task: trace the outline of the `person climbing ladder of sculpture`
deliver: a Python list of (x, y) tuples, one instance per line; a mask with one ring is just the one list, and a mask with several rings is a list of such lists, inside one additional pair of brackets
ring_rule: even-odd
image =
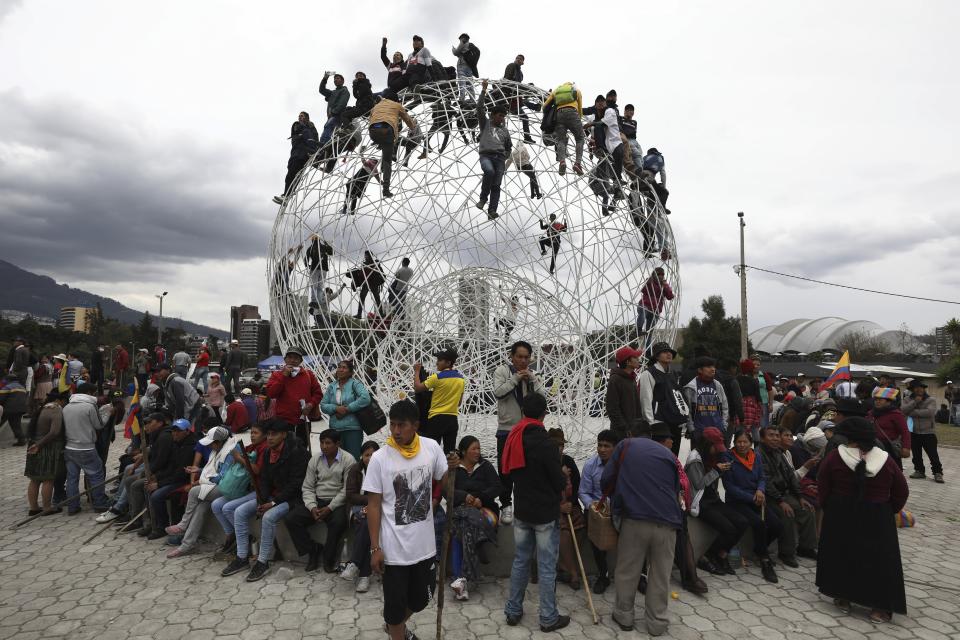
[(552, 275), (555, 270), (555, 261), (561, 245), (561, 238), (560, 234), (568, 230), (567, 225), (559, 221), (558, 223), (556, 214), (550, 214), (549, 219), (549, 224), (540, 219), (540, 228), (546, 231), (546, 235), (539, 240), (539, 247), (542, 256), (546, 256), (548, 246), (552, 249), (552, 253), (549, 271)]
[(381, 183), (381, 179), (377, 167), (379, 161), (374, 158), (361, 159), (361, 166), (351, 179), (346, 184), (347, 202), (340, 208), (340, 214), (354, 214), (357, 208), (359, 201), (362, 197), (368, 183), (372, 177)]

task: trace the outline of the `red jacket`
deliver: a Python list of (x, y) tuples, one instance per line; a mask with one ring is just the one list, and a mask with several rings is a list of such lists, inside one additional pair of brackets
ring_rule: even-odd
[(674, 299), (674, 293), (669, 284), (665, 281), (661, 282), (655, 274), (650, 277), (642, 288), (641, 297), (641, 303), (643, 307), (659, 314), (663, 309), (665, 301)]
[(872, 410), (868, 413), (868, 417), (874, 421), (878, 434), (878, 438), (883, 445), (886, 445), (887, 440), (894, 441), (899, 437), (904, 451), (911, 451), (911, 437), (904, 414), (898, 408), (892, 408), (886, 411), (880, 412)]
[(126, 370), (129, 366), (129, 357), (128, 353), (125, 349), (121, 348), (116, 351), (114, 361), (114, 366), (115, 370), (120, 371)]
[(300, 423), (301, 415), (300, 399), (317, 407), (322, 399), (323, 391), (313, 372), (306, 368), (302, 368), (299, 375), (292, 377), (284, 375), (283, 371), (275, 371), (268, 381), (265, 388), (267, 396), (273, 400), (276, 416), (292, 424)]
[(206, 351), (201, 351), (198, 357), (197, 364), (196, 362), (197, 367), (206, 367), (209, 365), (210, 357), (209, 353)]
[(227, 405), (227, 413), (225, 422), (225, 426), (229, 427), (232, 433), (238, 433), (242, 431), (250, 425), (250, 419), (246, 408), (242, 401), (236, 400)]

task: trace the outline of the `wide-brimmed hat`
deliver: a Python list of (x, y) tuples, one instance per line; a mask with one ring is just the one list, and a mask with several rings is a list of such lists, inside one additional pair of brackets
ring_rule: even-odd
[(845, 416), (856, 416), (863, 417), (867, 415), (868, 409), (864, 403), (855, 398), (850, 398), (842, 397), (840, 398), (836, 398), (836, 412)]
[(659, 342), (654, 344), (651, 348), (651, 357), (655, 360), (660, 353), (666, 352), (670, 352), (674, 358), (677, 357), (677, 353), (668, 343), (664, 342)]

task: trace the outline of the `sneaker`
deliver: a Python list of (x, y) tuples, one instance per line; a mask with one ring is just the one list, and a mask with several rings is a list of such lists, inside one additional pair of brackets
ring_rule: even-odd
[(171, 536), (176, 536), (181, 535), (186, 531), (178, 525), (172, 525), (165, 528), (166, 533)]
[(486, 206), (486, 200), (481, 199), (476, 203), (476, 207), (481, 210), (483, 210)]
[(798, 568), (799, 564), (796, 559), (796, 557), (791, 557), (780, 555), (779, 558), (782, 563), (786, 566), (792, 568)]
[(121, 515), (111, 509), (99, 515), (95, 520), (96, 523), (102, 524), (110, 522), (114, 520)]
[(261, 580), (266, 574), (269, 568), (268, 564), (257, 561), (251, 569), (246, 578), (246, 582), (253, 582)]
[(583, 176), (583, 170), (581, 165), (579, 162), (575, 162), (573, 166), (573, 169), (575, 173), (579, 176)]
[(249, 562), (247, 558), (243, 558), (235, 557), (221, 573), (221, 576), (226, 577), (249, 569)]
[(770, 583), (778, 583), (778, 578), (773, 565), (772, 561), (768, 559), (761, 560), (761, 570), (764, 580)]
[(506, 621), (509, 626), (517, 626), (522, 618), (522, 614), (516, 615), (512, 615), (508, 614), (504, 617), (506, 617)]
[(553, 624), (545, 626), (544, 625), (540, 625), (541, 632), (547, 633), (559, 630), (564, 628), (568, 626), (570, 621), (570, 617), (565, 615), (560, 615), (556, 621)]
[(565, 175), (566, 171), (566, 163), (561, 161), (559, 164), (559, 168), (558, 171), (561, 176)]
[(599, 576), (596, 580), (594, 584), (592, 589), (594, 594), (603, 594), (610, 585), (610, 579), (606, 576)]
[(388, 199), (392, 198), (393, 197), (393, 193), (389, 190), (389, 188), (384, 187), (384, 188), (382, 192), (382, 197)]
[(945, 482), (943, 478), (943, 474), (941, 473), (937, 473), (935, 474), (934, 475), (934, 481), (937, 483), (943, 484)]
[(468, 593), (466, 580), (461, 577), (454, 580), (451, 584), (451, 588), (454, 592), (456, 600), (461, 601), (468, 600), (469, 595)]
[(360, 577), (357, 581), (355, 592), (359, 593), (366, 593), (369, 589), (370, 581), (370, 577)]
[[(407, 625), (404, 632), (404, 640), (420, 640)], [(389, 635), (387, 624), (385, 623), (382, 628), (385, 634)]]
[(340, 577), (346, 580), (353, 580), (358, 577), (359, 572), (359, 568), (355, 563), (349, 562), (340, 574)]
[(513, 509), (511, 505), (508, 505), (503, 508), (501, 512), (500, 524), (507, 525), (512, 524), (513, 520)]
[(912, 479), (925, 479), (926, 477), (925, 473), (920, 471), (916, 471), (909, 476)]
[(271, 199), (275, 204), (282, 205), (284, 201), (284, 200), (283, 196), (275, 196)]
[(489, 220), (493, 220), (498, 218), (499, 217), (498, 213), (494, 211), (490, 211), (487, 215)]

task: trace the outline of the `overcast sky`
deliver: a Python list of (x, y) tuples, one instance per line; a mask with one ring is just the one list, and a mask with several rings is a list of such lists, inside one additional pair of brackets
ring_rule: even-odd
[[(441, 61), (454, 64), (448, 48), (466, 30), (482, 50), (480, 75), (498, 78), (517, 52), (526, 54), (525, 80), (546, 89), (570, 78), (589, 96), (617, 87), (621, 102), (638, 105), (639, 142), (665, 152), (684, 294), (681, 317), (686, 324), (706, 295), (721, 293), (734, 314), (739, 310), (739, 283), (730, 266), (738, 261), (737, 210), (747, 212), (747, 263), (839, 283), (936, 298), (960, 299), (960, 272), (955, 267), (960, 201), (960, 87), (956, 81), (960, 4), (953, 2), (734, 2), (634, 3), (609, 1), (595, 12), (544, 10), (543, 3), (446, 1), (319, 3), (18, 1), (0, 0), (0, 257), (28, 269), (156, 313), (154, 294), (169, 290), (164, 314), (227, 328), (230, 304), (253, 303), (266, 310), (265, 253), (288, 154), (288, 125), (302, 108), (322, 122), (323, 101), (316, 88), (324, 69), (367, 70), (377, 91), (386, 82), (378, 51), (382, 35), (391, 38), (390, 49), (408, 50), (411, 34), (420, 33)], [(836, 316), (872, 320), (892, 330), (902, 322), (922, 333), (960, 312), (955, 305), (915, 302), (786, 281), (754, 272), (750, 274), (750, 328), (802, 317)]]

